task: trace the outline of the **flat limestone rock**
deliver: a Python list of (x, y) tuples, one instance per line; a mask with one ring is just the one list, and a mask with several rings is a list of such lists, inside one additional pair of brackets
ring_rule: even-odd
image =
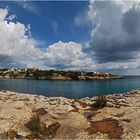
[[(7, 91), (0, 91), (0, 139), (7, 138), (6, 133), (7, 135), (8, 130), (15, 130), (10, 132), (10, 136), (14, 136), (16, 131), (17, 135), (20, 135), (21, 140), (23, 138), (40, 138), (47, 139), (45, 138), (64, 139), (107, 139), (111, 138), (118, 139), (140, 139), (140, 89), (136, 90), (133, 90), (127, 93), (121, 94), (105, 95), (107, 102), (106, 106), (100, 108), (96, 108), (92, 105), (96, 102), (97, 98), (95, 97), (90, 98), (88, 97), (80, 99), (69, 99), (61, 97), (47, 97), (35, 95), (25, 94)], [(42, 127), (40, 131), (35, 134), (24, 125), (34, 116), (32, 115), (37, 115), (39, 118), (39, 126)]]

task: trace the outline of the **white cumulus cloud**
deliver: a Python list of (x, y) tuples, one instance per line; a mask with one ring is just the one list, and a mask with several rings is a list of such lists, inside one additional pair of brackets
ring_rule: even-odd
[(38, 43), (35, 39), (31, 37), (30, 32), (30, 26), (27, 25), (27, 26), (19, 22), (8, 21), (9, 17), (8, 13), (8, 9), (0, 9), (0, 61), (0, 67), (36, 67), (44, 69), (64, 69), (77, 70), (81, 69), (86, 70), (95, 69), (95, 65), (92, 61), (92, 60), (87, 54), (82, 51), (82, 47), (80, 44), (73, 42), (64, 42), (60, 41), (49, 46), (45, 49), (42, 49), (37, 47)]
[(49, 46), (46, 50), (46, 53), (44, 53), (43, 58), (47, 60), (46, 63), (48, 66), (61, 69), (65, 69), (80, 70), (78, 69), (85, 70), (94, 70), (96, 67), (92, 60), (87, 54), (82, 51), (82, 46), (80, 44), (73, 42), (69, 42), (65, 43), (61, 41), (58, 42), (53, 44)]

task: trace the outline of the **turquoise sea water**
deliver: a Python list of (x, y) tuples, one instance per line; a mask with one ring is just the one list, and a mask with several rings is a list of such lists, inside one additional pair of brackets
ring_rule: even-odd
[(91, 97), (96, 95), (109, 94), (115, 93), (126, 92), (133, 89), (140, 88), (140, 77), (138, 76), (130, 76), (125, 78), (123, 79), (102, 80), (84, 81), (59, 81), (43, 80), (39, 80), (15, 79), (6, 79), (0, 78), (0, 89), (1, 89), (20, 92), (36, 94), (48, 96), (61, 96), (65, 97), (72, 98)]

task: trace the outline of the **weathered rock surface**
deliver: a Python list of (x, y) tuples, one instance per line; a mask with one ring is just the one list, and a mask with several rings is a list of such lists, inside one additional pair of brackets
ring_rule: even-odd
[[(69, 99), (62, 97), (47, 97), (27, 94), (23, 94), (7, 91), (0, 91), (0, 139), (45, 139), (49, 138), (54, 139), (140, 139), (140, 90), (134, 90), (124, 94), (120, 94), (106, 95), (107, 103), (105, 107), (99, 108), (94, 108), (93, 104), (97, 101), (96, 97), (88, 98), (88, 97), (80, 99)], [(34, 121), (32, 118), (36, 114), (38, 119)], [(31, 119), (33, 123), (29, 123)]]

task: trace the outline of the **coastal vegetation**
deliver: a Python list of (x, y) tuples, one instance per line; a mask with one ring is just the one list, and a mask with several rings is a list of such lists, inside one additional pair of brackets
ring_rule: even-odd
[(24, 125), (31, 131), (36, 134), (40, 134), (42, 130), (42, 127), (40, 119), (38, 115), (34, 115), (29, 121), (29, 122)]
[(55, 134), (60, 126), (61, 125), (57, 122), (52, 124), (47, 127), (46, 127), (45, 123), (44, 123), (40, 120), (40, 116), (38, 114), (34, 114), (30, 120), (25, 124), (25, 128), (26, 126), (31, 132), (31, 134), (25, 137), (28, 139), (41, 139), (45, 137), (49, 138), (53, 138)]
[(102, 95), (103, 96), (97, 96), (95, 102), (92, 106), (95, 108), (102, 108), (106, 106), (107, 105), (107, 101), (106, 97)]
[(77, 71), (64, 71), (60, 70), (62, 71), (50, 70), (46, 70), (34, 69), (36, 68), (31, 69), (27, 68), (29, 69), (0, 69), (0, 77), (9, 78), (18, 78), (35, 79), (39, 79), (56, 80), (86, 80), (103, 79), (108, 79), (123, 78), (120, 76), (116, 76), (109, 73), (103, 72), (93, 72)]

